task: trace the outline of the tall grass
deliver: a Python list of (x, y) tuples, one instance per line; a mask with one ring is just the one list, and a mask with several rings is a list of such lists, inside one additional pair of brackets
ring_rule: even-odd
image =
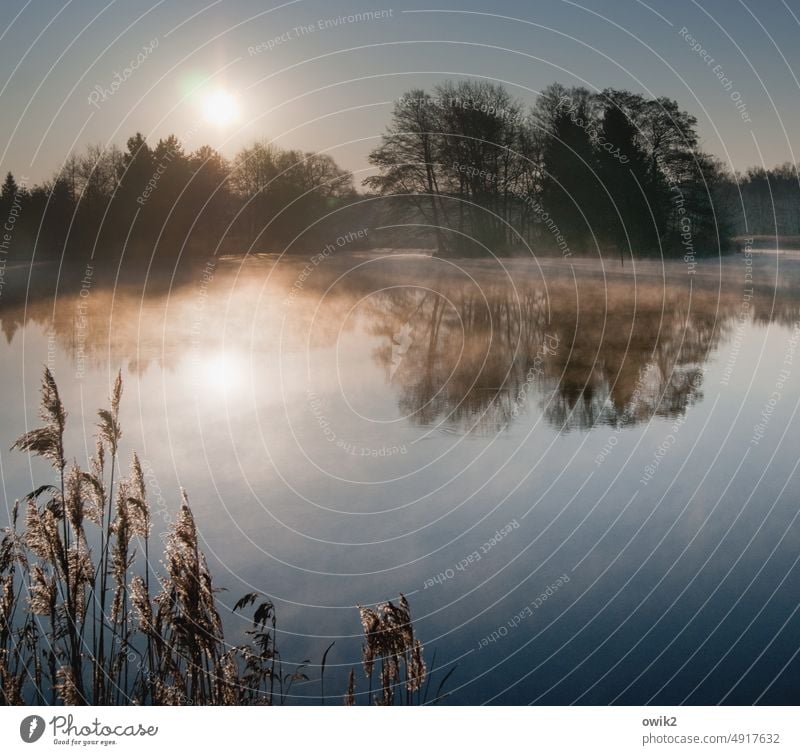
[[(393, 705), (397, 694), (401, 695), (401, 701), (408, 705), (422, 702), (422, 689), (427, 670), (422, 654), (422, 646), (419, 640), (415, 639), (409, 604), (401, 593), (398, 606), (390, 601), (374, 609), (359, 606), (364, 637), (362, 652), (362, 664), (369, 683), (369, 694), (372, 699), (373, 673), (378, 666), (377, 678), (379, 685), (379, 693), (373, 700), (382, 705)], [(351, 674), (345, 700), (346, 704), (354, 704), (354, 678)]]
[[(165, 542), (162, 573), (151, 581), (151, 519), (142, 467), (134, 453), (127, 476), (122, 476), (119, 467), (121, 376), (117, 375), (108, 408), (99, 412), (97, 443), (88, 471), (66, 460), (64, 437), (67, 417), (51, 372), (45, 368), (41, 391), (41, 427), (22, 435), (12, 447), (44, 458), (54, 467), (56, 483), (41, 485), (15, 504), (0, 544), (0, 704), (81, 704), (232, 705), (285, 703), (295, 682), (309, 682), (303, 665), (285, 673), (276, 641), (277, 619), (274, 604), (253, 592), (236, 602), (233, 611), (252, 610), (252, 624), (244, 644), (227, 644), (206, 559), (199, 546), (197, 529), (185, 492), (180, 510)], [(363, 668), (369, 683), (367, 701), (385, 705), (425, 703), (422, 687), (427, 673), (420, 641), (415, 639), (408, 602), (401, 595), (398, 603), (360, 609), (364, 633)], [(356, 703), (355, 675), (351, 670), (345, 704)], [(320, 683), (324, 700), (324, 669), (330, 645), (322, 658)], [(139, 552), (144, 553), (144, 564), (136, 563)], [(377, 695), (372, 691), (375, 670)]]

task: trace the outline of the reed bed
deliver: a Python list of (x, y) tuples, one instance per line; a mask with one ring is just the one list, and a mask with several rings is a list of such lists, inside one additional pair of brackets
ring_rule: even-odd
[[(277, 617), (273, 603), (256, 592), (245, 595), (234, 605), (234, 612), (251, 611), (253, 620), (242, 644), (229, 644), (225, 639), (212, 578), (198, 539), (197, 527), (186, 495), (165, 542), (160, 574), (152, 568), (151, 518), (142, 466), (135, 453), (124, 477), (119, 465), (121, 376), (117, 375), (108, 408), (99, 411), (97, 444), (87, 471), (67, 461), (64, 445), (67, 416), (51, 371), (45, 368), (41, 390), (41, 426), (20, 436), (12, 448), (42, 457), (53, 466), (55, 483), (41, 485), (15, 504), (0, 544), (0, 704), (139, 705), (269, 705), (286, 703), (295, 682), (310, 682), (303, 665), (286, 672), (276, 643)], [(374, 608), (359, 607), (364, 635), (362, 663), (368, 689), (357, 694), (355, 672), (351, 670), (344, 703), (425, 704), (430, 684), (420, 641), (415, 638), (408, 601), (401, 595), (397, 605), (390, 602)], [(319, 679), (323, 703), (325, 665), (332, 643), (322, 657)], [(439, 702), (446, 675), (432, 701)]]

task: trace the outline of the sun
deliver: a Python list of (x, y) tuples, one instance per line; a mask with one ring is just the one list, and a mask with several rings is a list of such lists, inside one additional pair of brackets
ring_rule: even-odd
[(236, 98), (229, 92), (222, 90), (219, 90), (208, 93), (204, 98), (202, 104), (203, 115), (206, 121), (217, 126), (226, 126), (231, 124), (238, 120), (239, 116), (239, 108)]

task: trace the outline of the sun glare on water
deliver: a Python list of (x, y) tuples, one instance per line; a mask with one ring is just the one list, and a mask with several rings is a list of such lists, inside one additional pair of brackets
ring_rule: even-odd
[(244, 365), (242, 360), (231, 354), (223, 352), (211, 355), (202, 363), (203, 382), (206, 387), (215, 391), (227, 393), (241, 389), (244, 382)]
[(227, 126), (237, 121), (239, 117), (239, 108), (236, 98), (230, 93), (222, 90), (218, 90), (208, 94), (204, 97), (202, 106), (204, 119), (210, 123), (217, 126)]

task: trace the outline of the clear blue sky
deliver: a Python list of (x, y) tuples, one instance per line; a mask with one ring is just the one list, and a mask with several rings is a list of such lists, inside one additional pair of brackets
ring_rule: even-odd
[[(366, 155), (387, 121), (392, 101), (412, 86), (429, 86), (445, 78), (482, 77), (502, 82), (517, 96), (531, 102), (539, 89), (554, 81), (602, 89), (608, 85), (673, 97), (698, 117), (704, 147), (736, 168), (794, 160), (800, 149), (800, 0), (701, 0), (584, 0), (575, 3), (562, 0), (408, 0), (404, 2), (325, 0), (4, 0), (0, 5), (0, 168), (36, 181), (49, 177), (71, 149), (91, 143), (123, 143), (137, 129), (153, 140), (174, 131), (190, 149), (207, 142), (227, 155), (258, 138), (275, 139), (283, 146), (330, 151), (344, 166), (357, 171), (367, 168)], [(225, 90), (236, 96), (241, 118), (223, 129), (201, 118), (203, 99), (211, 90)], [(386, 18), (320, 27), (319, 21), (366, 11), (386, 10)], [(147, 45), (153, 48), (113, 91), (113, 81)], [(705, 59), (690, 49), (682, 28), (708, 52)], [(731, 97), (736, 91), (753, 122), (744, 122)], [(272, 48), (252, 54), (249, 48), (271, 44)], [(315, 26), (314, 32), (302, 34), (299, 24)]]

